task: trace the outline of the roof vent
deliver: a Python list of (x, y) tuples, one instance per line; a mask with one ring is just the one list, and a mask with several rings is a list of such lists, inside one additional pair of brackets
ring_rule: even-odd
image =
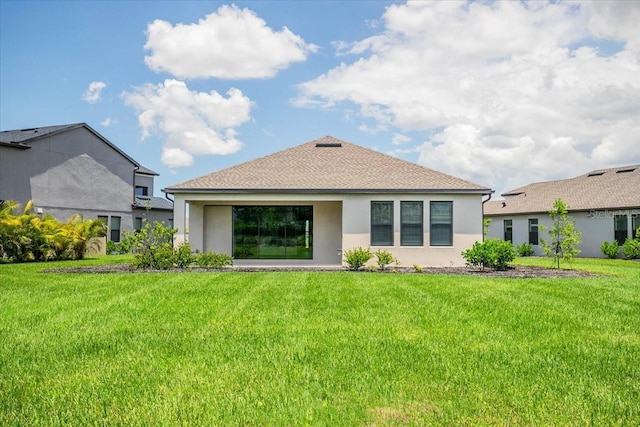
[(600, 172), (593, 172), (588, 174), (588, 177), (599, 176), (603, 175), (605, 173), (602, 171), (598, 171)]
[(628, 168), (624, 169), (621, 169), (615, 172), (618, 173), (625, 173), (632, 172), (636, 169), (634, 168)]
[(342, 144), (340, 143), (316, 143), (315, 147), (320, 148), (337, 148), (342, 147)]

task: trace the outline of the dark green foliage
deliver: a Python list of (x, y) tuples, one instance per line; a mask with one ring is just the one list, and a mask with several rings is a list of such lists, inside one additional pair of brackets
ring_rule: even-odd
[(516, 249), (517, 254), (522, 257), (532, 256), (534, 253), (533, 246), (530, 244), (525, 242), (517, 246)]
[(208, 252), (204, 252), (196, 255), (195, 260), (197, 266), (203, 268), (213, 268), (217, 269), (233, 265), (233, 258), (225, 253)]
[(374, 254), (377, 258), (377, 263), (379, 267), (380, 270), (384, 270), (388, 265), (392, 263), (397, 262), (391, 253), (390, 253), (386, 250), (382, 249), (378, 249)]
[(626, 259), (631, 259), (640, 258), (640, 240), (636, 239), (627, 238), (624, 243), (622, 247), (623, 253)]
[(166, 269), (174, 267), (176, 261), (173, 246), (173, 235), (177, 229), (164, 225), (162, 222), (155, 221), (151, 223), (144, 219), (143, 226), (134, 236), (132, 249), (135, 254), (133, 265), (138, 268)]
[(365, 249), (361, 247), (356, 248), (351, 250), (344, 251), (345, 260), (350, 270), (357, 270), (364, 266), (370, 259), (374, 256), (370, 249)]
[(195, 258), (192, 253), (190, 244), (186, 242), (182, 242), (174, 251), (174, 261), (175, 265), (179, 268), (186, 268), (190, 266), (194, 262)]
[(618, 244), (615, 240), (611, 242), (607, 241), (603, 242), (600, 247), (601, 252), (610, 259), (614, 259), (618, 257), (619, 252), (619, 248)]
[(482, 242), (475, 242), (471, 249), (463, 251), (462, 254), (468, 266), (483, 269), (488, 268), (496, 270), (506, 270), (508, 267), (508, 263), (514, 260), (516, 256), (515, 250), (510, 242), (494, 239), (487, 239)]

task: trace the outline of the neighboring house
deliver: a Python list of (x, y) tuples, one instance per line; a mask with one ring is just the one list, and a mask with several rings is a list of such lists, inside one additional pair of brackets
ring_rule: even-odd
[(492, 191), (488, 188), (331, 137), (322, 138), (167, 188), (162, 191), (174, 195), (174, 213), (177, 241), (188, 240), (193, 250), (223, 252), (234, 256), (236, 265), (309, 265), (338, 266), (343, 264), (344, 251), (358, 247), (389, 250), (402, 265), (440, 266), (465, 265), (460, 253), (482, 238), (482, 201)]
[(534, 183), (502, 194), (504, 200), (491, 201), (485, 204), (485, 218), (491, 218), (488, 236), (511, 241), (515, 245), (527, 242), (533, 245), (535, 254), (539, 255), (543, 253), (540, 243), (541, 238), (549, 239), (548, 232), (539, 230), (539, 224), (551, 228), (549, 212), (555, 200), (559, 198), (569, 205), (569, 214), (575, 221), (576, 228), (582, 233), (582, 243), (579, 248), (583, 257), (603, 257), (599, 248), (603, 241), (617, 240), (620, 246), (627, 237), (633, 237), (633, 231), (640, 226), (640, 164), (616, 168), (596, 170), (577, 177), (563, 180)]
[(158, 174), (142, 166), (85, 123), (5, 131), (0, 132), (0, 201), (15, 200), (24, 206), (29, 200), (33, 201), (35, 212), (50, 214), (63, 222), (79, 212), (86, 219), (103, 218), (108, 225), (108, 239), (119, 242), (122, 232), (140, 228), (143, 217), (171, 224), (174, 209), (170, 201), (153, 195), (154, 178)]

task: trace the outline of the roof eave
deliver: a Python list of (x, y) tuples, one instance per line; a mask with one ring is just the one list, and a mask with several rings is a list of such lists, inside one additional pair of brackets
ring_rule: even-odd
[(403, 188), (391, 189), (298, 189), (266, 188), (248, 189), (244, 188), (238, 189), (223, 189), (201, 188), (169, 188), (161, 189), (162, 192), (170, 194), (185, 193), (190, 193), (233, 194), (249, 194), (256, 193), (263, 194), (267, 193), (288, 194), (333, 194), (337, 193), (356, 194), (376, 194), (395, 193), (418, 194), (453, 194), (492, 194), (494, 190), (488, 189), (401, 189)]
[(23, 150), (32, 148), (31, 147), (31, 146), (21, 142), (0, 142), (0, 146), (4, 146), (12, 148), (21, 149)]

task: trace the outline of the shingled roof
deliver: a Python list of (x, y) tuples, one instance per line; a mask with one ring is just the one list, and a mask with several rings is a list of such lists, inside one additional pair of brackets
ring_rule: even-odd
[(443, 192), (488, 194), (492, 191), (486, 187), (479, 185), (329, 136), (321, 138), (263, 157), (184, 182), (164, 189), (168, 193), (205, 192), (211, 193), (224, 192), (303, 192), (307, 193), (330, 192), (405, 192), (420, 193)]
[(580, 176), (563, 180), (534, 183), (515, 189), (503, 194), (505, 200), (491, 201), (485, 204), (484, 212), (486, 216), (532, 213), (545, 213), (549, 211), (555, 200), (559, 198), (569, 205), (570, 211), (583, 211), (609, 209), (627, 209), (640, 207), (640, 164), (621, 167), (595, 170)]
[(80, 128), (84, 128), (93, 134), (132, 163), (134, 165), (138, 167), (138, 172), (149, 175), (157, 175), (159, 174), (141, 165), (135, 160), (92, 128), (87, 123), (75, 123), (71, 124), (49, 126), (2, 131), (0, 131), (0, 145), (14, 148), (27, 149), (31, 148), (31, 145), (45, 138)]

